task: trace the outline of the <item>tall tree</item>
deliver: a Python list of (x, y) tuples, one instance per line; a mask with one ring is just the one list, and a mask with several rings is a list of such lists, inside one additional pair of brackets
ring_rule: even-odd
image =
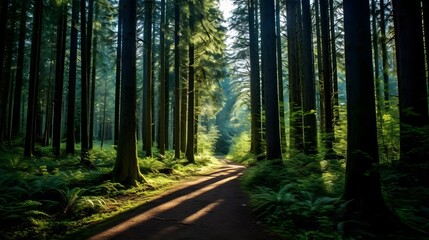
[(96, 66), (91, 63), (96, 63), (96, 55), (97, 49), (93, 47), (94, 40), (93, 33), (94, 11), (94, 0), (88, 0), (88, 10), (87, 33), (87, 40), (86, 44), (87, 48), (87, 60), (88, 82), (88, 90), (89, 94), (88, 98), (89, 102), (88, 109), (89, 113), (88, 118), (89, 122), (88, 139), (88, 146), (90, 150), (93, 148), (94, 123), (94, 117), (95, 95), (95, 88), (96, 70)]
[(77, 64), (77, 60), (78, 30), (79, 4), (79, 0), (72, 0), (72, 17), (71, 22), (70, 45), (69, 68), (68, 91), (68, 95), (67, 106), (68, 104), (67, 113), (67, 130), (66, 153), (69, 154), (75, 154), (75, 106), (76, 84)]
[[(120, 76), (121, 78), (121, 64), (122, 56), (121, 58), (122, 48), (122, 11), (118, 11), (117, 41), (117, 45), (116, 54), (117, 52), (116, 61), (116, 76), (115, 81), (116, 79), (115, 90), (115, 103), (114, 124), (114, 145), (118, 145), (119, 132), (120, 112), (120, 97), (121, 87), (120, 85), (121, 81)], [(119, 0), (119, 9), (121, 9), (123, 0)]]
[(264, 76), (264, 84), (265, 108), (266, 114), (265, 118), (266, 128), (266, 134), (267, 154), (266, 158), (270, 160), (275, 159), (282, 159), (282, 155), (280, 137), (279, 115), (278, 94), (278, 86), (276, 72), (276, 46), (275, 23), (275, 14), (274, 1), (260, 1), (261, 25), (261, 39), (262, 61), (262, 65)]
[(195, 151), (195, 145), (194, 147), (195, 139), (195, 125), (194, 127), (195, 119), (195, 46), (193, 36), (195, 32), (195, 9), (194, 4), (192, 0), (190, 0), (188, 4), (189, 4), (189, 13), (190, 11), (189, 26), (190, 35), (189, 50), (188, 85), (188, 114), (187, 125), (188, 123), (187, 132), (187, 145), (186, 154), (187, 158), (190, 163), (195, 163), (195, 156), (194, 158)]
[(25, 47), (26, 35), (27, 13), (29, 4), (25, 1), (21, 1), (21, 6), (20, 18), (19, 31), (18, 49), (17, 60), (17, 71), (16, 76), (14, 97), (13, 104), (12, 130), (12, 135), (15, 136), (20, 132), (21, 114), (21, 110), (20, 112), (21, 106), (22, 96), (23, 74), (24, 67)]
[(154, 0), (146, 0), (145, 3), (144, 33), (144, 61), (143, 76), (144, 80), (143, 113), (142, 117), (143, 121), (142, 135), (143, 141), (143, 149), (146, 153), (146, 156), (152, 156), (152, 120), (153, 116), (152, 101), (152, 43), (152, 22), (154, 6)]
[(63, 4), (58, 6), (59, 14), (57, 28), (56, 56), (55, 93), (54, 108), (53, 131), (53, 137), (52, 144), (55, 157), (60, 155), (61, 137), (61, 126), (62, 114), (63, 96), (64, 74), (66, 43), (67, 14), (67, 4)]
[(326, 149), (327, 156), (333, 155), (333, 149), (334, 133), (333, 124), (332, 91), (332, 75), (330, 47), (329, 19), (328, 8), (328, 4), (327, 0), (320, 0), (320, 15), (322, 48), (323, 74), (323, 83), (324, 121), (324, 138), (323, 142)]
[(250, 84), (251, 106), (251, 150), (253, 154), (258, 155), (262, 154), (261, 133), (261, 94), (260, 79), (259, 56), (258, 37), (258, 33), (255, 28), (255, 8), (255, 0), (248, 0), (248, 14), (249, 30), (250, 64)]
[(8, 35), (6, 31), (7, 27), (8, 12), (9, 6), (9, 2), (8, 0), (4, 0), (1, 4), (0, 27), (0, 143), (2, 143), (3, 139), (3, 131), (5, 128), (3, 119), (7, 116), (3, 116), (3, 112), (4, 106), (8, 105), (7, 104), (4, 100), (5, 91), (7, 91), (6, 87), (4, 85), (4, 81), (7, 80), (3, 78), (3, 67), (5, 52), (5, 40), (7, 36)]
[(395, 25), (398, 77), (399, 103), (400, 123), (400, 135), (401, 159), (406, 163), (422, 163), (426, 161), (428, 156), (427, 149), (419, 149), (422, 142), (427, 136), (426, 130), (421, 128), (428, 128), (429, 122), (425, 64), (422, 28), (421, 6), (419, 1), (394, 0), (393, 5)]
[(89, 81), (88, 68), (88, 64), (87, 56), (88, 58), (87, 37), (87, 32), (86, 9), (86, 0), (81, 0), (80, 5), (80, 18), (81, 22), (80, 26), (81, 32), (81, 85), (81, 162), (86, 163), (89, 161), (89, 153), (88, 120), (88, 104), (89, 100), (88, 93)]
[(161, 155), (164, 155), (167, 143), (166, 140), (166, 119), (168, 115), (166, 111), (166, 106), (168, 99), (166, 99), (167, 88), (166, 84), (168, 76), (168, 74), (166, 71), (166, 51), (165, 36), (165, 32), (167, 27), (166, 20), (165, 7), (166, 5), (165, 0), (161, 0), (161, 9), (160, 32), (160, 68), (159, 83), (160, 81), (159, 90), (159, 136), (158, 141), (159, 151)]
[(300, 45), (299, 36), (302, 30), (299, 18), (300, 18), (297, 3), (295, 0), (286, 0), (287, 18), (288, 49), (289, 89), (289, 96), (290, 128), (290, 146), (296, 150), (301, 151), (303, 148), (302, 110), (302, 96), (300, 68), (300, 61), (302, 60), (300, 56)]
[(383, 87), (384, 103), (384, 107), (386, 110), (389, 109), (389, 102), (390, 98), (389, 87), (389, 68), (388, 63), (387, 48), (388, 40), (386, 37), (386, 23), (385, 10), (386, 12), (384, 0), (380, 0), (380, 24), (381, 40), (380, 38), (381, 44), (381, 52), (382, 56), (381, 56), (383, 72)]
[(304, 148), (305, 152), (310, 153), (314, 153), (317, 149), (317, 127), (316, 112), (315, 85), (314, 64), (313, 60), (312, 31), (311, 21), (310, 6), (310, 0), (302, 0), (303, 30), (303, 62), (304, 70), (303, 75), (304, 81), (303, 86), (303, 100), (304, 122)]
[(283, 90), (283, 67), (282, 52), (281, 29), (281, 20), (280, 13), (281, 11), (280, 0), (276, 0), (275, 13), (276, 11), (276, 37), (277, 59), (277, 72), (279, 101), (280, 110), (279, 108), (280, 120), (280, 129), (281, 141), (282, 149), (286, 149), (287, 145), (286, 137), (285, 110), (285, 106)]
[(128, 0), (122, 2), (122, 8), (118, 11), (122, 11), (123, 21), (123, 43), (121, 81), (121, 123), (117, 157), (113, 171), (114, 180), (120, 182), (130, 184), (134, 184), (143, 180), (143, 175), (140, 173), (137, 156), (137, 138), (136, 134), (137, 122), (137, 98), (136, 67), (136, 32), (137, 26), (136, 11), (137, 7), (136, 0)]
[(34, 5), (33, 24), (31, 48), (30, 72), (29, 83), (29, 89), (27, 111), (27, 118), (26, 131), (24, 152), (24, 156), (28, 157), (32, 156), (34, 150), (35, 142), (35, 120), (36, 106), (38, 94), (37, 93), (38, 89), (39, 71), (40, 54), (42, 26), (42, 22), (43, 0), (35, 0)]
[(380, 177), (380, 173), (378, 169), (379, 160), (377, 140), (374, 87), (373, 66), (372, 67), (369, 1), (344, 0), (344, 16), (345, 38), (346, 64), (347, 94), (347, 119), (348, 123), (347, 136), (348, 145), (347, 152), (347, 160), (344, 195), (345, 200), (354, 200), (350, 205), (357, 214), (362, 218), (371, 222), (380, 220), (386, 209), (381, 191)]
[(180, 86), (180, 51), (179, 47), (180, 43), (180, 12), (181, 0), (175, 0), (175, 21), (174, 32), (175, 36), (174, 45), (175, 52), (174, 53), (174, 79), (175, 77), (174, 86), (175, 98), (174, 105), (174, 132), (173, 130), (175, 156), (176, 160), (180, 158), (180, 145), (181, 147), (180, 140), (181, 140), (180, 133), (181, 133), (180, 128), (181, 124), (180, 123), (180, 91), (181, 93)]

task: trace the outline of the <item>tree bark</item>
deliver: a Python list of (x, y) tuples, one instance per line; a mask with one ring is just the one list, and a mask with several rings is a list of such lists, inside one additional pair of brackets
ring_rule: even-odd
[(143, 109), (143, 117), (142, 115), (143, 123), (142, 133), (143, 143), (143, 149), (146, 153), (146, 156), (151, 157), (152, 155), (152, 119), (153, 115), (152, 102), (152, 41), (152, 22), (154, 6), (154, 0), (145, 1), (145, 10), (144, 33), (144, 63), (143, 76), (144, 80)]
[(275, 14), (274, 1), (260, 1), (261, 21), (261, 36), (262, 64), (264, 76), (265, 87), (264, 91), (265, 101), (265, 108), (266, 114), (265, 118), (266, 128), (266, 134), (267, 154), (266, 158), (269, 160), (282, 159), (279, 119), (278, 92), (278, 85), (276, 71), (276, 47), (275, 24)]
[(333, 128), (332, 87), (332, 75), (330, 47), (329, 27), (328, 4), (327, 0), (320, 0), (321, 29), (322, 49), (323, 73), (323, 79), (324, 111), (324, 122), (325, 126), (324, 135), (324, 144), (328, 158), (333, 154), (334, 129)]
[[(121, 79), (121, 67), (122, 39), (122, 23), (123, 19), (121, 10), (120, 12), (119, 10), (118, 19), (118, 37), (117, 42), (118, 40), (117, 46), (116, 53), (117, 51), (116, 62), (116, 74), (115, 95), (115, 103), (114, 124), (114, 145), (117, 146), (118, 144), (119, 133), (120, 115), (120, 99), (121, 85), (120, 87)], [(123, 0), (119, 0), (119, 9), (121, 9)]]
[(89, 148), (88, 125), (88, 79), (89, 78), (88, 71), (88, 64), (87, 56), (88, 58), (87, 37), (87, 32), (86, 9), (86, 0), (81, 0), (80, 10), (81, 16), (80, 14), (81, 23), (80, 27), (81, 31), (81, 163), (88, 163), (89, 159)]
[(427, 149), (421, 148), (421, 143), (426, 141), (427, 134), (423, 128), (429, 125), (427, 92), (424, 51), (422, 28), (421, 7), (419, 1), (393, 0), (393, 6), (395, 21), (396, 45), (398, 73), (399, 107), (400, 119), (400, 131), (401, 159), (405, 163), (423, 163), (427, 161), (428, 157)]
[(63, 97), (64, 75), (65, 58), (66, 42), (67, 16), (67, 5), (60, 6), (60, 15), (58, 19), (57, 33), (56, 54), (56, 72), (54, 109), (53, 132), (53, 138), (52, 142), (53, 150), (55, 156), (60, 156), (61, 150), (61, 130), (62, 111)]
[(12, 136), (16, 136), (20, 133), (21, 129), (21, 113), (20, 108), (21, 110), (22, 95), (23, 75), (23, 71), (25, 52), (26, 30), (28, 5), (27, 1), (23, 1), (21, 4), (20, 22), (19, 31), (18, 49), (17, 64), (17, 69), (15, 85), (14, 100), (13, 108), (12, 129)]
[(180, 91), (181, 93), (180, 84), (180, 51), (179, 47), (180, 43), (180, 8), (181, 0), (175, 0), (175, 28), (174, 32), (175, 36), (174, 45), (175, 52), (174, 53), (174, 71), (175, 79), (174, 90), (175, 94), (174, 111), (174, 132), (173, 130), (175, 157), (176, 159), (180, 159), (180, 148), (181, 144), (180, 143), (181, 139), (180, 134), (181, 133), (180, 128), (181, 124), (180, 123)]
[(123, 1), (121, 11), (123, 11), (123, 46), (122, 63), (123, 63), (121, 75), (122, 86), (121, 91), (121, 124), (118, 148), (117, 157), (113, 171), (114, 180), (122, 183), (134, 185), (144, 179), (142, 174), (140, 173), (137, 156), (137, 134), (136, 130), (137, 126), (137, 98), (136, 65), (136, 34), (137, 24), (136, 13), (137, 5), (136, 0)]
[(75, 104), (76, 84), (77, 62), (77, 44), (78, 32), (77, 27), (79, 11), (79, 0), (73, 0), (72, 5), (72, 23), (70, 37), (70, 53), (69, 60), (70, 58), (69, 67), (68, 95), (67, 122), (67, 129), (66, 154), (75, 154)]
[(257, 31), (255, 31), (255, 0), (248, 0), (248, 19), (249, 23), (250, 61), (250, 84), (251, 106), (251, 151), (254, 155), (258, 156), (262, 153), (261, 134), (261, 94), (259, 62), (258, 42), (258, 38)]
[(306, 153), (315, 153), (317, 150), (317, 129), (316, 110), (315, 87), (315, 82), (313, 55), (312, 35), (312, 31), (310, 7), (310, 0), (302, 0), (303, 20), (303, 46), (304, 84), (303, 99), (304, 121), (304, 149)]
[(371, 50), (371, 43), (369, 1), (364, 1), (344, 0), (344, 7), (345, 43), (346, 58), (347, 104), (348, 111), (347, 119), (348, 123), (347, 136), (348, 142), (346, 174), (344, 196), (345, 200), (353, 200), (351, 206), (357, 213), (361, 217), (371, 222), (379, 220), (380, 214), (383, 214), (386, 209), (381, 191), (380, 174), (378, 167), (379, 161), (377, 137), (373, 73)]
[(161, 10), (160, 33), (160, 74), (159, 79), (160, 77), (159, 98), (159, 128), (158, 141), (159, 151), (161, 155), (165, 155), (166, 143), (166, 79), (169, 75), (166, 75), (166, 59), (165, 32), (167, 27), (165, 17), (165, 0), (161, 0)]
[(40, 54), (41, 38), (42, 22), (43, 0), (35, 0), (34, 5), (33, 25), (32, 40), (31, 54), (30, 67), (29, 86), (28, 103), (26, 131), (24, 153), (24, 157), (30, 157), (33, 155), (35, 143), (35, 120), (36, 106), (38, 94), (37, 93), (38, 89), (39, 71)]

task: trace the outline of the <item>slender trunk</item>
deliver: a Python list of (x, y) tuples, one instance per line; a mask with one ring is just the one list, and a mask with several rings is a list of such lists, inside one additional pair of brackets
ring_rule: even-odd
[(60, 10), (60, 16), (58, 20), (57, 38), (56, 69), (55, 93), (54, 108), (53, 136), (53, 151), (55, 156), (60, 156), (61, 136), (62, 107), (63, 101), (64, 72), (65, 60), (66, 37), (67, 21), (67, 7), (65, 3)]
[(143, 79), (144, 77), (143, 112), (143, 117), (142, 115), (143, 123), (142, 131), (143, 145), (143, 149), (146, 153), (146, 156), (151, 157), (152, 155), (152, 115), (153, 117), (152, 108), (152, 48), (152, 20), (153, 16), (154, 4), (153, 0), (145, 1), (145, 9), (144, 32), (144, 55), (143, 53), (144, 60)]
[[(75, 104), (76, 84), (77, 62), (77, 42), (78, 32), (76, 27), (71, 27), (70, 40), (69, 72), (68, 89), (68, 95), (67, 122), (67, 129), (66, 154), (75, 154)], [(73, 0), (72, 5), (72, 26), (77, 26), (79, 11), (79, 0)]]
[(103, 148), (104, 141), (105, 137), (106, 121), (106, 110), (108, 89), (107, 86), (108, 86), (107, 82), (107, 78), (105, 81), (104, 93), (103, 108), (103, 119), (101, 133), (101, 143), (100, 147)]
[(329, 6), (330, 16), (331, 43), (332, 61), (332, 80), (333, 86), (332, 84), (333, 92), (333, 100), (334, 120), (334, 124), (338, 124), (340, 116), (339, 111), (339, 106), (340, 108), (339, 101), (338, 79), (337, 62), (336, 37), (335, 26), (335, 17), (334, 4), (334, 0), (329, 0), (329, 2), (330, 8)]
[(167, 79), (166, 72), (166, 65), (165, 33), (166, 24), (165, 23), (165, 0), (161, 0), (161, 11), (160, 34), (160, 72), (159, 103), (159, 133), (158, 135), (159, 139), (158, 141), (159, 151), (161, 155), (165, 155), (166, 141), (165, 139), (166, 135), (166, 105), (166, 77)]
[(388, 110), (389, 108), (390, 95), (389, 90), (389, 69), (387, 51), (387, 44), (388, 42), (386, 36), (386, 25), (385, 10), (385, 6), (384, 1), (386, 0), (380, 0), (380, 17), (381, 47), (382, 56), (383, 78), (383, 86), (384, 102), (384, 106), (385, 110)]
[(189, 53), (189, 65), (188, 72), (189, 76), (188, 87), (188, 114), (187, 125), (188, 123), (187, 132), (187, 145), (186, 154), (187, 158), (190, 163), (195, 163), (195, 158), (194, 156), (195, 152), (194, 144), (195, 136), (194, 134), (195, 130), (194, 126), (195, 118), (195, 87), (194, 89), (195, 77), (194, 67), (195, 61), (195, 48), (192, 37), (195, 31), (195, 24), (194, 5), (191, 0), (189, 3), (190, 16), (189, 23), (190, 34)]
[(380, 80), (381, 80), (379, 72), (379, 49), (378, 40), (377, 19), (377, 13), (376, 4), (375, 0), (371, 0), (371, 10), (372, 22), (371, 20), (372, 28), (372, 42), (374, 57), (373, 55), (374, 62), (375, 82), (376, 100), (376, 104), (378, 112), (377, 112), (380, 117), (381, 115), (381, 111), (382, 107), (384, 104), (381, 89), (381, 85)]
[[(180, 121), (181, 127), (180, 126), (181, 134), (181, 142), (180, 140), (181, 146), (180, 145), (181, 152), (185, 153), (187, 148), (187, 116), (188, 108), (187, 110), (188, 94), (188, 82), (187, 84), (188, 76), (188, 70), (185, 66), (189, 64), (186, 58), (182, 58), (182, 64), (183, 68), (181, 72), (182, 76), (181, 78), (182, 80), (180, 85), (181, 87), (181, 117)], [(189, 52), (189, 49), (185, 49), (188, 50)]]
[(87, 33), (87, 40), (86, 44), (87, 48), (87, 67), (88, 75), (87, 73), (88, 79), (88, 98), (89, 102), (88, 109), (89, 113), (88, 118), (88, 123), (89, 127), (88, 134), (88, 149), (91, 150), (93, 149), (93, 130), (94, 118), (93, 120), (94, 114), (93, 102), (95, 91), (95, 84), (93, 76), (92, 70), (95, 70), (91, 63), (91, 57), (94, 51), (94, 57), (97, 51), (92, 49), (93, 37), (93, 20), (94, 0), (88, 0), (88, 10)]
[(261, 93), (259, 63), (258, 37), (258, 33), (255, 28), (255, 0), (248, 0), (248, 9), (249, 13), (248, 16), (249, 20), (250, 52), (250, 65), (251, 71), (250, 75), (251, 107), (251, 151), (254, 155), (258, 156), (262, 153), (261, 134)]
[(313, 51), (312, 40), (312, 27), (311, 23), (310, 2), (309, 0), (302, 0), (303, 20), (303, 49), (304, 81), (303, 96), (304, 124), (304, 149), (306, 153), (313, 153), (317, 151), (317, 125), (316, 114), (315, 109), (316, 109), (314, 73)]
[(302, 114), (302, 103), (300, 75), (300, 64), (298, 34), (301, 31), (298, 23), (297, 14), (297, 6), (295, 0), (286, 0), (287, 16), (288, 50), (289, 83), (290, 125), (290, 146), (297, 150), (303, 150)]
[[(95, 96), (97, 69), (97, 58), (98, 38), (97, 33), (95, 30), (91, 30), (94, 36), (92, 39), (93, 39), (92, 45), (92, 53), (91, 76), (91, 91), (90, 89), (91, 94), (90, 105), (91, 105), (90, 112), (90, 121), (89, 140), (89, 144), (91, 150), (93, 147), (94, 125), (96, 119), (94, 118), (95, 110)], [(98, 21), (98, 5), (96, 5), (95, 8), (95, 21)], [(92, 26), (92, 21), (91, 19), (91, 24), (88, 26)], [(94, 5), (93, 0), (92, 1), (92, 5)]]
[(81, 162), (86, 164), (89, 160), (89, 150), (88, 127), (88, 67), (88, 62), (87, 58), (88, 56), (87, 39), (86, 4), (86, 0), (81, 0), (80, 10), (81, 12), (80, 19), (81, 17), (81, 27), (80, 25), (81, 33), (81, 93)]
[(283, 69), (282, 50), (281, 31), (280, 12), (281, 8), (280, 7), (280, 0), (276, 0), (276, 36), (277, 58), (277, 72), (278, 86), (279, 92), (278, 90), (279, 99), (280, 127), (281, 141), (282, 149), (285, 151), (287, 147), (286, 134), (285, 110), (285, 106), (283, 90)]
[(12, 136), (16, 136), (20, 133), (21, 129), (20, 123), (21, 121), (21, 113), (20, 109), (21, 107), (21, 103), (23, 79), (23, 71), (25, 52), (26, 31), (27, 17), (27, 11), (28, 5), (27, 1), (23, 1), (21, 5), (20, 24), (19, 29), (18, 52), (17, 61), (17, 68), (15, 86), (13, 110), (13, 116), (11, 124), (12, 124)]
[(39, 68), (40, 54), (42, 22), (43, 0), (35, 0), (34, 5), (33, 25), (32, 40), (31, 54), (30, 67), (29, 88), (28, 101), (26, 134), (25, 139), (24, 156), (31, 157), (33, 153), (35, 144), (35, 118), (37, 98), (38, 85), (39, 75)]
[(317, 60), (318, 78), (318, 82), (319, 102), (320, 125), (320, 129), (323, 135), (325, 132), (325, 109), (324, 104), (325, 100), (323, 88), (323, 66), (322, 55), (321, 38), (320, 27), (319, 0), (315, 0), (314, 4), (315, 6), (316, 34), (317, 56)]
[(6, 95), (5, 91), (7, 91), (4, 81), (5, 82), (10, 80), (3, 77), (3, 72), (5, 52), (5, 41), (8, 35), (6, 30), (7, 30), (8, 11), (9, 7), (9, 2), (8, 0), (4, 0), (1, 4), (0, 29), (0, 143), (4, 142), (3, 141), (3, 129), (5, 128), (3, 119), (7, 118), (5, 117), (3, 111), (2, 111), (4, 104), (6, 107), (7, 103), (5, 101), (3, 96)]
[[(114, 124), (114, 145), (116, 146), (118, 145), (119, 131), (120, 117), (119, 119), (120, 103), (120, 99), (121, 85), (120, 87), (121, 79), (121, 67), (122, 39), (122, 11), (119, 11), (118, 22), (118, 39), (117, 48), (116, 53), (117, 51), (116, 62), (116, 74), (115, 95), (115, 103)], [(123, 0), (119, 0), (119, 9), (121, 9)]]
[(180, 51), (179, 47), (180, 41), (180, 8), (181, 0), (175, 0), (175, 28), (174, 32), (175, 36), (174, 47), (175, 51), (174, 56), (174, 68), (175, 82), (174, 87), (175, 91), (174, 112), (174, 130), (173, 134), (174, 136), (174, 140), (175, 158), (180, 160), (180, 139), (181, 141), (180, 132), (181, 134), (180, 127), (180, 91), (181, 93), (180, 84)]
[(332, 79), (330, 47), (329, 27), (328, 4), (327, 0), (320, 0), (321, 27), (322, 41), (322, 50), (323, 72), (323, 81), (324, 103), (324, 108), (325, 112), (324, 115), (325, 119), (324, 143), (326, 150), (328, 156), (332, 154), (334, 137), (333, 120), (332, 95)]

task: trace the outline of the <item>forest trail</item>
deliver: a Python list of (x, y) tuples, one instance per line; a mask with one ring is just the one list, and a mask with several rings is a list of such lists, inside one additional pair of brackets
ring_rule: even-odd
[(198, 178), (198, 179), (180, 184), (179, 186), (165, 192), (160, 196), (146, 204), (141, 209), (121, 217), (121, 221), (111, 225), (101, 232), (89, 238), (93, 240), (118, 239), (126, 239), (163, 240), (167, 239), (176, 240), (195, 240), (199, 239), (216, 240), (253, 240), (272, 239), (263, 231), (262, 227), (250, 213), (247, 197), (240, 188), (238, 178), (244, 172), (244, 166), (228, 163), (224, 165), (212, 173)]

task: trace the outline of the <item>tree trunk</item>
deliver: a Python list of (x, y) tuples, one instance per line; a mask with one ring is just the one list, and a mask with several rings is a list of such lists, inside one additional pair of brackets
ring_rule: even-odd
[(60, 15), (58, 19), (57, 31), (56, 54), (56, 72), (54, 109), (53, 132), (53, 138), (52, 142), (53, 150), (55, 156), (60, 156), (61, 150), (60, 151), (61, 143), (61, 130), (62, 111), (63, 97), (64, 75), (65, 58), (66, 42), (67, 16), (67, 5), (60, 6)]
[(79, 11), (79, 0), (73, 0), (72, 5), (72, 24), (70, 36), (70, 40), (69, 73), (68, 89), (68, 93), (67, 124), (67, 129), (66, 154), (75, 154), (75, 104), (76, 84), (77, 62), (77, 41), (78, 35), (77, 26)]
[(426, 141), (427, 134), (423, 128), (429, 126), (427, 93), (424, 50), (422, 28), (421, 7), (419, 1), (393, 0), (393, 6), (395, 21), (396, 45), (398, 73), (399, 107), (400, 117), (400, 130), (401, 160), (405, 163), (423, 163), (427, 161), (428, 157), (427, 149), (421, 146), (422, 142)]
[(285, 110), (285, 106), (283, 90), (283, 67), (282, 52), (281, 29), (280, 11), (281, 9), (280, 4), (280, 0), (276, 0), (276, 36), (277, 58), (277, 73), (278, 85), (279, 103), (280, 125), (281, 145), (284, 152), (287, 148), (286, 133)]
[(325, 126), (324, 137), (324, 144), (328, 158), (333, 154), (334, 129), (333, 128), (332, 88), (332, 80), (331, 61), (330, 46), (329, 27), (328, 4), (327, 0), (320, 0), (321, 27), (322, 41), (322, 50), (323, 72), (323, 81), (324, 103), (324, 122)]
[(36, 109), (39, 74), (39, 68), (40, 54), (42, 22), (43, 0), (35, 0), (34, 5), (33, 25), (32, 40), (31, 55), (30, 66), (29, 87), (27, 117), (26, 134), (25, 138), (24, 157), (31, 157), (34, 151), (35, 141), (35, 127)]
[(21, 113), (20, 108), (21, 110), (22, 95), (23, 75), (23, 71), (25, 52), (26, 30), (28, 5), (27, 1), (23, 1), (21, 4), (20, 22), (19, 31), (18, 49), (17, 64), (17, 71), (16, 76), (14, 97), (12, 125), (12, 136), (16, 136), (20, 133), (21, 129), (20, 123), (21, 121)]
[(319, 5), (319, 0), (315, 0), (314, 4), (315, 6), (315, 14), (316, 30), (316, 34), (317, 56), (317, 60), (318, 78), (318, 82), (317, 87), (318, 85), (319, 100), (320, 130), (323, 135), (325, 132), (325, 109), (324, 105), (325, 99), (323, 88), (323, 66), (321, 41), (320, 18), (319, 9), (320, 3)]
[(289, 78), (289, 96), (290, 128), (290, 146), (294, 149), (300, 151), (303, 149), (302, 108), (301, 82), (300, 71), (300, 63), (298, 34), (301, 32), (301, 27), (298, 23), (298, 12), (296, 2), (295, 0), (286, 0), (287, 16), (287, 23), (288, 45), (288, 56)]
[(377, 112), (381, 117), (381, 111), (382, 107), (384, 104), (382, 95), (381, 88), (379, 69), (379, 51), (378, 40), (377, 19), (377, 12), (375, 0), (371, 0), (371, 13), (372, 19), (371, 23), (372, 29), (372, 42), (374, 57), (373, 56), (374, 62), (375, 81), (376, 99)]
[(332, 63), (332, 76), (333, 100), (334, 122), (336, 125), (339, 121), (340, 114), (339, 113), (339, 106), (340, 108), (339, 101), (338, 79), (337, 62), (336, 37), (335, 28), (335, 19), (334, 4), (334, 0), (329, 0), (329, 4), (330, 26), (331, 45)]
[(344, 0), (344, 16), (345, 38), (347, 93), (347, 119), (348, 123), (347, 132), (347, 162), (344, 195), (344, 200), (353, 200), (348, 208), (356, 214), (362, 219), (371, 223), (382, 223), (381, 217), (385, 217), (386, 209), (381, 191), (380, 174), (378, 167), (379, 161), (377, 139), (377, 132), (375, 110), (374, 81), (371, 52), (371, 35), (369, 15), (369, 1), (364, 1)]
[(80, 19), (81, 17), (81, 23), (80, 27), (81, 31), (81, 163), (88, 163), (89, 159), (89, 149), (88, 126), (88, 77), (89, 79), (88, 70), (88, 62), (87, 58), (88, 56), (87, 39), (86, 4), (86, 0), (81, 0), (80, 10), (81, 12)]
[(345, 42), (346, 64), (348, 123), (347, 137), (348, 141), (346, 174), (344, 196), (345, 200), (353, 200), (350, 206), (360, 217), (371, 222), (378, 222), (380, 216), (385, 213), (386, 209), (381, 191), (380, 174), (378, 167), (379, 161), (377, 137), (373, 73), (371, 50), (371, 43), (369, 5), (369, 1), (364, 1), (344, 0), (344, 7)]
[(123, 47), (122, 61), (123, 65), (121, 75), (122, 82), (121, 95), (121, 124), (118, 148), (117, 157), (113, 171), (114, 180), (122, 183), (134, 185), (144, 179), (142, 174), (140, 173), (137, 156), (137, 142), (136, 135), (137, 121), (136, 117), (137, 111), (137, 94), (136, 90), (137, 86), (136, 79), (136, 34), (137, 24), (136, 13), (137, 5), (136, 0), (123, 1), (121, 11), (123, 11)]
[[(94, 0), (88, 0), (88, 10), (87, 33), (87, 40), (86, 44), (87, 48), (87, 67), (88, 75), (87, 73), (88, 79), (88, 98), (89, 102), (88, 109), (89, 110), (88, 121), (89, 128), (88, 133), (88, 149), (91, 150), (93, 149), (93, 139), (94, 131), (93, 133), (94, 123), (94, 103), (95, 97), (94, 99), (95, 89), (95, 76), (96, 76), (95, 72), (96, 68), (91, 63), (91, 56), (96, 54), (96, 49), (93, 50), (93, 20)], [(92, 86), (89, 88), (90, 84)]]
[(304, 77), (303, 100), (304, 122), (304, 149), (306, 153), (315, 153), (317, 150), (317, 130), (316, 109), (314, 73), (313, 51), (312, 38), (312, 27), (311, 23), (310, 2), (309, 0), (302, 0), (303, 24), (303, 53)]
[(158, 141), (159, 151), (161, 155), (165, 155), (166, 143), (166, 101), (166, 79), (169, 75), (166, 75), (166, 60), (165, 31), (167, 26), (165, 22), (165, 0), (161, 0), (161, 10), (160, 33), (160, 73), (159, 102), (159, 128)]
[(195, 70), (194, 66), (195, 62), (195, 48), (192, 37), (195, 31), (195, 15), (194, 11), (195, 11), (194, 5), (192, 1), (188, 3), (189, 5), (190, 14), (189, 23), (190, 36), (189, 51), (189, 57), (188, 80), (189, 78), (188, 85), (188, 114), (187, 125), (188, 123), (187, 132), (187, 144), (186, 155), (189, 163), (195, 163), (195, 148), (194, 144), (195, 136), (195, 130), (194, 126), (195, 120), (195, 90), (194, 86), (195, 80)]
[(180, 160), (180, 139), (181, 141), (180, 132), (181, 134), (180, 127), (180, 91), (181, 93), (180, 84), (180, 48), (179, 50), (181, 32), (180, 31), (180, 8), (181, 0), (175, 0), (175, 28), (174, 32), (175, 36), (174, 47), (175, 51), (174, 56), (174, 68), (175, 82), (174, 87), (175, 91), (174, 112), (174, 133), (173, 131), (174, 142), (175, 158)]
[(7, 91), (6, 87), (4, 82), (10, 80), (3, 77), (3, 67), (5, 52), (5, 39), (6, 39), (8, 35), (6, 30), (7, 30), (8, 11), (9, 7), (9, 2), (8, 0), (4, 0), (1, 4), (0, 29), (0, 143), (4, 142), (3, 141), (3, 131), (5, 127), (4, 124), (3, 119), (6, 119), (6, 116), (2, 115), (4, 114), (2, 110), (7, 104), (4, 100), (5, 91)]
[[(120, 118), (119, 114), (120, 108), (120, 99), (121, 85), (120, 87), (121, 79), (121, 67), (122, 39), (122, 23), (123, 19), (122, 15), (122, 11), (119, 11), (118, 22), (118, 36), (116, 63), (116, 74), (115, 95), (115, 102), (114, 123), (114, 145), (116, 146), (118, 145), (119, 131)], [(119, 9), (121, 9), (123, 0), (119, 0)]]
[(260, 77), (259, 63), (258, 40), (258, 33), (255, 29), (255, 0), (248, 0), (248, 8), (249, 30), (250, 52), (250, 70), (251, 68), (250, 77), (251, 111), (251, 151), (254, 155), (258, 156), (262, 153), (261, 134), (261, 100)]
[(388, 42), (386, 38), (386, 28), (385, 9), (384, 0), (380, 0), (380, 21), (381, 43), (382, 60), (383, 74), (383, 87), (384, 101), (384, 105), (385, 111), (389, 109), (390, 94), (389, 87), (389, 68), (388, 64), (387, 47)]
[(279, 119), (278, 92), (278, 87), (276, 71), (276, 47), (275, 24), (275, 14), (274, 1), (260, 1), (261, 21), (261, 38), (262, 62), (264, 77), (264, 84), (265, 108), (266, 114), (265, 118), (266, 128), (267, 160), (282, 159)]
[(143, 55), (144, 59), (144, 65), (143, 74), (144, 82), (143, 109), (143, 117), (142, 115), (143, 123), (142, 131), (143, 145), (143, 149), (146, 153), (146, 156), (151, 157), (152, 155), (152, 115), (153, 117), (152, 108), (152, 22), (154, 6), (154, 0), (145, 1), (145, 10), (144, 33), (144, 51)]

